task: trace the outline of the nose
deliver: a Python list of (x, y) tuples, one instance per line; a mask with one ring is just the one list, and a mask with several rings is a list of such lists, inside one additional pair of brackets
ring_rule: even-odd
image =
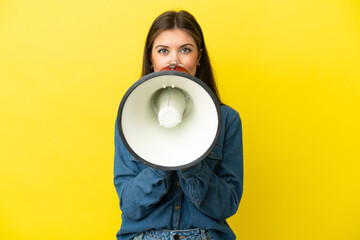
[(170, 56), (169, 62), (176, 62), (177, 64), (181, 64), (181, 60), (177, 52), (173, 52)]
[(177, 64), (178, 64), (176, 60), (171, 60), (170, 59), (169, 64), (170, 69), (175, 69)]

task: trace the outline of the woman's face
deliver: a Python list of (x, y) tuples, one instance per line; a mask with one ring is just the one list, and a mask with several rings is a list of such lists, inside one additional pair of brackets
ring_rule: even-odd
[(155, 72), (160, 71), (164, 66), (169, 64), (170, 61), (175, 61), (179, 64), (182, 64), (185, 69), (192, 75), (194, 76), (196, 72), (197, 66), (200, 60), (201, 54), (201, 50), (199, 51), (193, 37), (186, 32), (182, 30), (174, 28), (176, 29), (166, 30), (160, 33), (154, 41), (151, 56), (151, 62)]

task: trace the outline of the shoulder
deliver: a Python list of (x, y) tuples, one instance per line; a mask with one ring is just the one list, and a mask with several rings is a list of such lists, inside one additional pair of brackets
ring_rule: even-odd
[(231, 107), (227, 105), (224, 105), (224, 104), (220, 106), (222, 113), (223, 114), (238, 115), (238, 112)]
[(231, 107), (227, 105), (221, 105), (222, 120), (225, 126), (226, 126), (234, 122), (234, 121), (241, 122), (240, 116), (238, 112)]

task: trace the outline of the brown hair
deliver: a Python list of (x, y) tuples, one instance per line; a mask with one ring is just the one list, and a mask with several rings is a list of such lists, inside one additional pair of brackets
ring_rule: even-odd
[(177, 28), (185, 31), (192, 36), (196, 43), (199, 51), (202, 50), (200, 61), (200, 65), (196, 72), (195, 76), (204, 82), (214, 93), (221, 103), (219, 94), (211, 66), (210, 61), (207, 50), (205, 44), (203, 34), (200, 26), (194, 17), (194, 16), (186, 11), (182, 10), (177, 12), (175, 11), (169, 11), (165, 12), (156, 18), (152, 24), (148, 33), (146, 40), (143, 57), (142, 76), (144, 76), (154, 71), (151, 67), (152, 64), (150, 59), (153, 45), (154, 41), (159, 34), (164, 31), (173, 29)]

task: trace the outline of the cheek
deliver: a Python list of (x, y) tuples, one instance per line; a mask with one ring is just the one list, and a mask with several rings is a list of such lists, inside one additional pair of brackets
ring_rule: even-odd
[(168, 64), (168, 60), (166, 58), (157, 56), (157, 55), (152, 54), (151, 59), (152, 67), (153, 65), (154, 72), (160, 71), (164, 66)]
[(189, 71), (191, 75), (195, 75), (197, 67), (197, 59), (196, 57), (192, 57), (188, 59), (186, 60), (188, 61), (184, 61), (183, 64), (185, 68)]
[(163, 67), (167, 64), (157, 63), (159, 64), (154, 64), (153, 67), (154, 72), (158, 72), (159, 71), (163, 68), (165, 68)]

